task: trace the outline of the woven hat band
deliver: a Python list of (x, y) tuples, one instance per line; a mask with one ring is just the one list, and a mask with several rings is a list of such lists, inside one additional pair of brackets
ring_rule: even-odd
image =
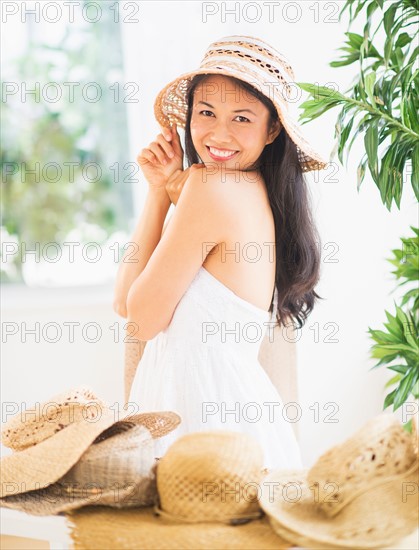
[(249, 60), (249, 63), (261, 63), (271, 74), (280, 74), (282, 78), (292, 80), (295, 78), (293, 69), (285, 56), (263, 41), (256, 38), (244, 36), (229, 36), (212, 43), (207, 50), (203, 60), (212, 55), (221, 54), (227, 56), (227, 55)]
[(119, 492), (124, 491), (130, 488), (133, 490), (136, 486), (134, 481), (131, 483), (120, 484), (116, 482), (106, 485), (95, 482), (90, 482), (89, 484), (57, 482), (56, 485), (58, 490), (62, 495), (69, 496), (80, 497), (95, 496), (99, 497), (105, 491), (112, 491), (117, 499)]
[[(167, 519), (177, 523), (190, 524), (213, 523), (215, 519), (195, 518), (176, 515), (163, 510), (156, 504), (154, 508), (155, 513)], [(238, 525), (250, 522), (255, 519), (260, 519), (264, 516), (264, 512), (261, 509), (256, 512), (236, 515), (234, 516), (228, 516), (217, 518), (216, 522), (224, 523), (230, 525)]]
[[(248, 67), (246, 62), (238, 62), (235, 58), (234, 60), (222, 58), (213, 58), (208, 62), (201, 65), (201, 69), (207, 69), (209, 73), (213, 70), (215, 74), (221, 70), (228, 72), (231, 76), (235, 76), (239, 80), (244, 81), (251, 85), (258, 91), (264, 95), (273, 102), (278, 101), (285, 110), (289, 110), (289, 104), (295, 94), (294, 87), (290, 84), (279, 81), (273, 78), (268, 81), (266, 77), (266, 73), (261, 71), (253, 65)], [(255, 102), (255, 98), (247, 94), (247, 99)], [(224, 90), (220, 90), (226, 94), (229, 93), (228, 87)], [(206, 94), (210, 95), (216, 90), (212, 90)]]

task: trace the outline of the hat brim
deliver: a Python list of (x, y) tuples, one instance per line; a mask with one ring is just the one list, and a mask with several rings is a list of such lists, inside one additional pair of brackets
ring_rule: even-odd
[(11, 496), (30, 491), (41, 489), (57, 481), (74, 466), (83, 454), (99, 435), (113, 425), (120, 422), (127, 421), (144, 425), (151, 430), (154, 438), (165, 435), (174, 429), (180, 422), (180, 417), (174, 412), (156, 412), (135, 414), (124, 412), (115, 421), (115, 412), (106, 408), (96, 420), (88, 419), (69, 425), (51, 437), (35, 445), (14, 453), (1, 459), (0, 478), (0, 497)]
[(87, 506), (108, 506), (116, 508), (151, 506), (155, 502), (157, 495), (157, 489), (155, 476), (144, 478), (135, 483), (125, 487), (111, 488), (107, 490), (101, 490), (95, 493), (80, 495), (69, 494), (58, 482), (42, 489), (5, 497), (0, 499), (0, 506), (25, 512), (32, 515), (43, 516), (54, 515)]
[(328, 517), (316, 504), (315, 491), (308, 486), (307, 475), (308, 470), (298, 471), (276, 470), (267, 475), (262, 482), (262, 495), (259, 503), (269, 518), (273, 529), (281, 536), (299, 546), (317, 548), (342, 548), (359, 549), (387, 547), (395, 543), (412, 532), (417, 528), (418, 512), (418, 494), (402, 498), (404, 483), (412, 483), (417, 487), (419, 471), (417, 461), (403, 478), (372, 487), (366, 493), (359, 495), (352, 500), (333, 517)]
[(126, 549), (137, 548), (144, 550), (197, 550), (201, 549), (224, 550), (236, 549), (251, 550), (257, 549), (264, 550), (290, 548), (292, 545), (275, 533), (266, 517), (241, 525), (232, 526), (219, 523), (209, 523), (179, 524), (155, 514), (153, 507), (133, 509), (114, 510), (103, 507), (87, 507), (81, 510), (73, 511), (66, 515), (70, 526), (75, 549), (101, 549), (105, 547)]
[[(186, 114), (187, 106), (185, 100), (185, 95), (187, 84), (194, 76), (202, 74), (217, 74), (235, 78), (253, 84), (250, 77), (242, 71), (236, 71), (231, 68), (226, 69), (222, 68), (203, 68), (190, 72), (184, 73), (165, 86), (158, 94), (154, 103), (154, 114), (157, 121), (162, 127), (168, 127), (175, 123), (180, 127), (184, 128), (186, 124)], [(289, 112), (282, 108), (278, 101), (274, 101), (270, 98), (275, 106), (279, 118), (289, 136), (299, 150), (300, 161), (303, 171), (320, 170), (326, 168), (328, 162), (311, 146), (300, 125)]]

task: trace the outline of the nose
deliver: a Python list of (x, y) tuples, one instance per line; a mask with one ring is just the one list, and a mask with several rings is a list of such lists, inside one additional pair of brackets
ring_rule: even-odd
[(230, 125), (228, 120), (224, 120), (217, 118), (214, 122), (211, 133), (212, 139), (212, 144), (221, 148), (227, 148), (233, 141), (233, 137), (231, 131)]

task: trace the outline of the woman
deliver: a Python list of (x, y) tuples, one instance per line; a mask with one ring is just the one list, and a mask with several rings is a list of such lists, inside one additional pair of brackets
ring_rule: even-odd
[[(134, 254), (126, 254), (119, 269), (114, 309), (132, 322), (132, 336), (148, 342), (133, 382), (129, 400), (145, 411), (173, 410), (183, 418), (175, 431), (156, 442), (156, 456), (162, 456), (169, 445), (183, 433), (213, 429), (244, 431), (253, 436), (263, 447), (266, 469), (302, 467), (299, 448), (279, 394), (258, 361), (258, 352), (265, 333), (276, 321), (283, 325), (294, 318), (301, 327), (313, 307), (317, 295), (313, 289), (318, 280), (320, 262), (316, 244), (317, 236), (310, 214), (303, 171), (324, 168), (326, 164), (312, 149), (287, 111), (287, 99), (294, 77), (291, 67), (282, 55), (260, 39), (240, 36), (222, 38), (210, 45), (198, 70), (180, 76), (159, 93), (155, 103), (155, 115), (164, 132), (138, 156), (138, 161), (149, 185), (145, 206), (132, 240), (138, 246)], [(189, 168), (183, 171), (183, 153), (176, 125), (185, 126), (185, 150)], [(163, 224), (171, 202), (177, 205), (170, 223), (162, 234)]]

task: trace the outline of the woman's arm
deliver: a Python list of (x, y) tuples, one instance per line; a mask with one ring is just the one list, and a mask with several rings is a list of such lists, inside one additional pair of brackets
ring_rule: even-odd
[(209, 251), (215, 245), (225, 241), (225, 236), (235, 225), (235, 218), (232, 214), (232, 197), (231, 186), (225, 184), (218, 176), (210, 177), (205, 173), (205, 182), (202, 168), (191, 169), (190, 174), (183, 189), (168, 229), (160, 240), (143, 271), (130, 288), (127, 299), (128, 320), (135, 326), (132, 336), (142, 341), (149, 341), (169, 326), (177, 306), (196, 275)]
[(118, 270), (115, 287), (113, 308), (115, 312), (125, 318), (127, 318), (127, 309), (126, 305), (128, 293), (133, 283), (145, 268), (163, 233), (163, 225), (171, 203), (170, 199), (165, 189), (161, 190), (149, 188), (148, 192), (143, 210), (137, 226), (130, 241), (135, 246), (130, 246), (123, 256)]
[(144, 269), (159, 242), (164, 231), (163, 224), (172, 201), (166, 189), (167, 182), (174, 172), (178, 172), (183, 165), (183, 151), (175, 124), (170, 129), (162, 128), (162, 132), (148, 147), (143, 149), (137, 158), (138, 162), (149, 187), (144, 208), (137, 226), (131, 239), (134, 246), (130, 246), (124, 255), (118, 270), (115, 287), (113, 307), (114, 311), (123, 317), (127, 318), (127, 296), (132, 285)]
[(172, 216), (170, 216), (165, 222), (162, 232), (161, 236), (163, 236), (164, 233), (168, 226), (170, 221), (171, 221)]

